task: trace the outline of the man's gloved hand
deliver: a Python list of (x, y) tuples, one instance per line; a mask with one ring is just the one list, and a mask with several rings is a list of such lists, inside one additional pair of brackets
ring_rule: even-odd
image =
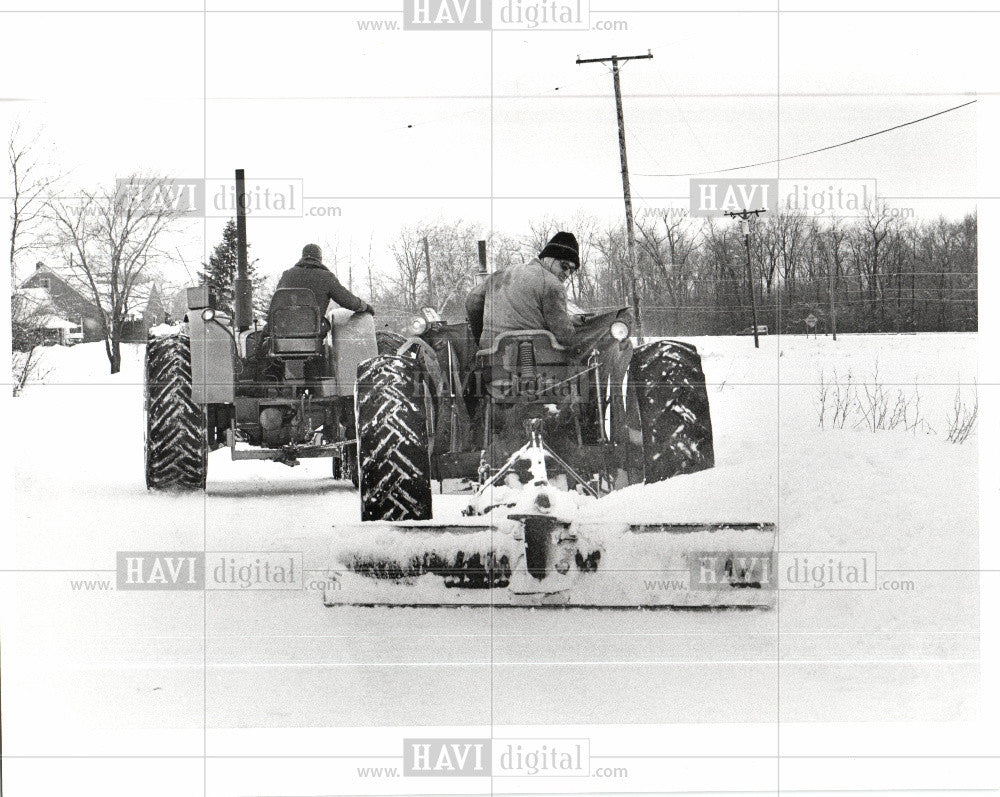
[(365, 303), (365, 305), (361, 312), (371, 314), (374, 318), (375, 314), (375, 309), (370, 303)]

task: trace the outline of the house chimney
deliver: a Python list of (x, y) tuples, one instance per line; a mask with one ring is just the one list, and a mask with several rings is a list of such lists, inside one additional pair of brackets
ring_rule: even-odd
[(44, 262), (40, 261), (36, 262), (36, 271), (44, 270), (45, 266)]

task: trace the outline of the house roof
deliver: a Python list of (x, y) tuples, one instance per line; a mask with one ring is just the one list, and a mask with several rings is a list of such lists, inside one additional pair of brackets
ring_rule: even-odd
[(42, 317), (38, 326), (48, 329), (76, 329), (79, 325), (73, 323), (54, 314), (50, 314)]
[(31, 288), (20, 288), (15, 291), (16, 295), (24, 299), (25, 303), (25, 308), (33, 312), (55, 312), (55, 307), (51, 295), (47, 289), (40, 287), (33, 287)]
[[(81, 290), (79, 278), (50, 267), (43, 262), (39, 261), (34, 270), (21, 283), (22, 287), (39, 274), (50, 275), (61, 281), (79, 300), (89, 306), (96, 313), (98, 308), (94, 301), (90, 298), (86, 289)], [(141, 315), (147, 307), (151, 299), (159, 294), (157, 301), (162, 302), (162, 288), (154, 281), (143, 281), (133, 285), (130, 290), (129, 315)], [(102, 292), (107, 286), (107, 280), (98, 277), (96, 281)], [(21, 287), (18, 291), (45, 291), (45, 288), (27, 288)]]
[(80, 301), (92, 307), (96, 310), (96, 306), (93, 301), (86, 296), (74, 282), (71, 276), (60, 272), (48, 266), (43, 262), (39, 261), (36, 265), (34, 270), (20, 283), (20, 290), (37, 290), (34, 288), (25, 288), (24, 286), (40, 274), (53, 277), (60, 281), (66, 288), (73, 292)]

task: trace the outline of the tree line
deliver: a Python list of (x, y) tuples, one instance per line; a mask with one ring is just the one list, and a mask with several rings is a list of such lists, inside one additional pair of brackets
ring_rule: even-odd
[[(977, 217), (922, 219), (899, 215), (882, 203), (871, 203), (858, 218), (818, 218), (799, 211), (768, 214), (751, 223), (749, 271), (744, 236), (738, 224), (726, 219), (694, 219), (670, 209), (642, 214), (636, 221), (636, 267), (645, 334), (654, 335), (734, 334), (750, 327), (752, 283), (759, 322), (773, 332), (792, 333), (806, 331), (805, 318), (814, 315), (821, 331), (830, 328), (835, 317), (838, 332), (972, 331), (977, 329)], [(564, 220), (548, 218), (533, 222), (523, 236), (487, 232), (474, 222), (440, 221), (403, 228), (389, 246), (392, 259), (387, 272), (374, 283), (374, 304), (391, 317), (401, 319), (430, 304), (449, 317), (459, 317), (478, 270), (477, 240), (487, 239), (491, 271), (534, 257), (557, 229), (572, 231), (579, 239), (582, 269), (571, 279), (570, 296), (579, 306), (590, 309), (629, 305), (631, 285), (626, 237), (621, 225), (602, 225), (598, 220), (580, 214)]]

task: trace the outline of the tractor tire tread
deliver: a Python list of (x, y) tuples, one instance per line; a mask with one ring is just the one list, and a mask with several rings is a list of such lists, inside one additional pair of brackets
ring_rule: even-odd
[(701, 359), (695, 347), (678, 341), (662, 340), (647, 344), (636, 350), (629, 366), (629, 384), (635, 389), (642, 429), (644, 476), (645, 483), (659, 482), (680, 474), (697, 472), (714, 466), (714, 445), (709, 403)]
[(403, 357), (380, 355), (359, 365), (356, 390), (356, 406), (358, 437), (358, 462), (362, 515), (362, 520), (422, 520), (431, 518), (431, 484), (426, 413), (416, 360)]
[(207, 422), (205, 410), (193, 401), (190, 339), (183, 332), (150, 338), (147, 342), (145, 360), (145, 399), (146, 421), (145, 450), (145, 478), (147, 489), (197, 490), (205, 488), (207, 475)]

